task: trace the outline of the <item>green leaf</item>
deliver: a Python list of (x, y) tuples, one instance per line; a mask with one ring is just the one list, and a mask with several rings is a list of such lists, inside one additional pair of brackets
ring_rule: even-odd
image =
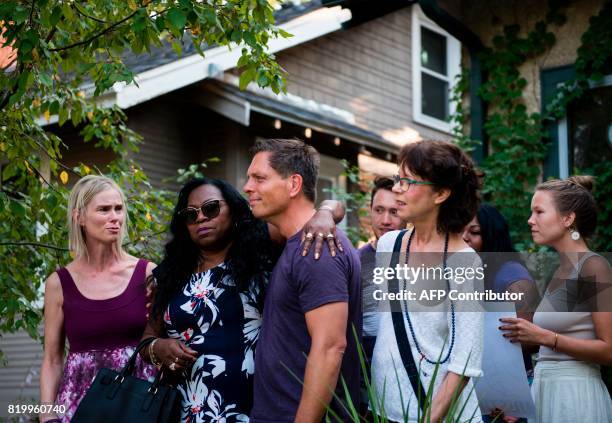
[(248, 31), (246, 31), (243, 33), (243, 37), (246, 43), (251, 46), (254, 47), (257, 45), (257, 41), (255, 37), (252, 32)]
[(281, 28), (278, 29), (280, 35), (284, 38), (289, 38), (294, 36), (294, 35), (286, 31)]
[(268, 85), (270, 81), (265, 71), (259, 71), (257, 77), (257, 82), (260, 87), (265, 87)]
[(174, 29), (181, 31), (183, 30), (186, 24), (187, 20), (185, 13), (178, 9), (171, 9), (167, 15), (167, 19)]
[(51, 14), (49, 23), (51, 27), (55, 27), (59, 21), (62, 15), (62, 10), (60, 6), (55, 6), (57, 7), (54, 7)]
[(13, 20), (15, 24), (20, 24), (26, 21), (29, 17), (30, 13), (30, 9), (26, 7), (19, 5), (14, 9), (12, 20)]
[(256, 76), (256, 69), (251, 67), (242, 72), (239, 78), (239, 86), (240, 90), (245, 90), (249, 83), (254, 80)]
[(51, 77), (48, 73), (42, 72), (38, 74), (38, 76), (42, 84), (48, 87), (51, 87), (53, 83), (53, 81)]

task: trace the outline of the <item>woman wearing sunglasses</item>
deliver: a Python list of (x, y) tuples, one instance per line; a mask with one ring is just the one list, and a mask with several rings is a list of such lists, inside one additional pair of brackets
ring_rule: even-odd
[[(480, 376), (483, 333), (483, 315), (479, 312), (466, 312), (464, 303), (450, 300), (449, 295), (431, 301), (419, 295), (455, 290), (461, 292), (472, 292), (477, 281), (466, 272), (459, 278), (461, 268), (477, 270), (482, 265), (475, 251), (466, 244), (461, 237), (463, 229), (476, 212), (479, 202), (477, 192), (479, 184), (472, 162), (459, 148), (450, 143), (438, 141), (422, 141), (405, 145), (400, 151), (398, 160), (399, 170), (393, 189), (399, 217), (413, 224), (413, 230), (388, 232), (379, 239), (377, 247), (377, 267), (394, 268), (405, 263), (412, 270), (431, 268), (443, 271), (422, 273), (413, 278), (402, 275), (388, 280), (388, 292), (400, 293), (410, 290), (417, 295), (414, 300), (403, 298), (390, 304), (392, 312), (381, 313), (372, 364), (372, 380), (377, 396), (381, 401), (378, 412), (382, 406), (389, 421), (424, 421), (439, 422), (448, 415), (454, 398), (459, 395), (459, 407), (455, 409), (453, 421), (480, 421), (480, 413), (475, 395), (470, 394), (472, 384), (468, 378)], [(424, 401), (430, 385), (434, 389), (431, 402)], [(388, 254), (395, 251), (400, 254)]]
[[(170, 226), (172, 238), (166, 246), (165, 259), (154, 271), (156, 285), (150, 320), (143, 338), (153, 336), (158, 337), (143, 354), (148, 361), (173, 371), (179, 379), (178, 387), (182, 396), (181, 421), (211, 421), (221, 419), (227, 422), (247, 421), (252, 402), (252, 388), (255, 349), (261, 323), (263, 299), (268, 274), (272, 269), (282, 248), (271, 240), (277, 236), (264, 223), (255, 219), (246, 200), (226, 181), (208, 178), (198, 178), (190, 181), (181, 189)], [(340, 204), (322, 206), (327, 210), (318, 214), (312, 219), (324, 223), (307, 225), (307, 232), (333, 234), (335, 226), (329, 213), (343, 215)]]

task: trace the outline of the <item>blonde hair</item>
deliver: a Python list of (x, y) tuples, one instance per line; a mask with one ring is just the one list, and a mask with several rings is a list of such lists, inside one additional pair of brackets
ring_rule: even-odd
[(124, 193), (116, 183), (108, 177), (96, 175), (89, 175), (82, 178), (75, 184), (70, 193), (68, 207), (69, 249), (74, 253), (75, 258), (88, 257), (87, 244), (86, 246), (85, 235), (79, 221), (79, 217), (83, 215), (88, 205), (95, 196), (101, 192), (110, 189), (114, 189), (120, 194), (125, 211), (125, 216), (120, 235), (115, 244), (116, 251), (121, 256), (125, 254), (122, 245), (127, 236), (128, 214), (126, 209), (127, 203)]
[(575, 213), (574, 227), (585, 238), (591, 236), (595, 231), (597, 223), (597, 210), (595, 200), (591, 192), (594, 184), (595, 177), (587, 175), (577, 175), (561, 180), (556, 179), (544, 182), (540, 184), (536, 187), (536, 191), (547, 191), (551, 193), (556, 207), (560, 214), (565, 215), (571, 213)]

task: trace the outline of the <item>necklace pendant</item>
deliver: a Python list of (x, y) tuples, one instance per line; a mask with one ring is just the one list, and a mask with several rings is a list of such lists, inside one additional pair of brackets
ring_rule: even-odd
[(428, 376), (428, 375), (423, 369), (422, 363), (425, 358), (425, 355), (422, 353), (420, 353), (421, 357), (419, 361), (419, 367), (422, 374), (426, 377)]

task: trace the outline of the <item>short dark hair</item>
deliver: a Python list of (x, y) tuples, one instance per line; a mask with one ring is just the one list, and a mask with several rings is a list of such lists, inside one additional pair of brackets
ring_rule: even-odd
[(393, 180), (389, 178), (380, 176), (374, 180), (374, 186), (371, 193), (371, 199), (370, 206), (371, 208), (373, 204), (373, 200), (377, 192), (382, 189), (385, 190), (392, 191), (394, 184)]
[(450, 196), (441, 204), (438, 217), (437, 228), (439, 232), (461, 233), (476, 213), (479, 205), (479, 194), (480, 182), (472, 161), (460, 148), (450, 142), (429, 140), (424, 140), (404, 145), (401, 149), (398, 158), (398, 164), (400, 168), (407, 168), (414, 174), (434, 184), (433, 188), (437, 190), (447, 187), (451, 192)]
[(261, 139), (256, 141), (255, 145), (250, 150), (253, 156), (261, 152), (270, 152), (269, 161), (271, 167), (284, 178), (286, 178), (293, 174), (299, 174), (303, 179), (302, 190), (307, 199), (314, 203), (316, 200), (316, 189), (320, 160), (319, 154), (315, 148), (298, 139)]

